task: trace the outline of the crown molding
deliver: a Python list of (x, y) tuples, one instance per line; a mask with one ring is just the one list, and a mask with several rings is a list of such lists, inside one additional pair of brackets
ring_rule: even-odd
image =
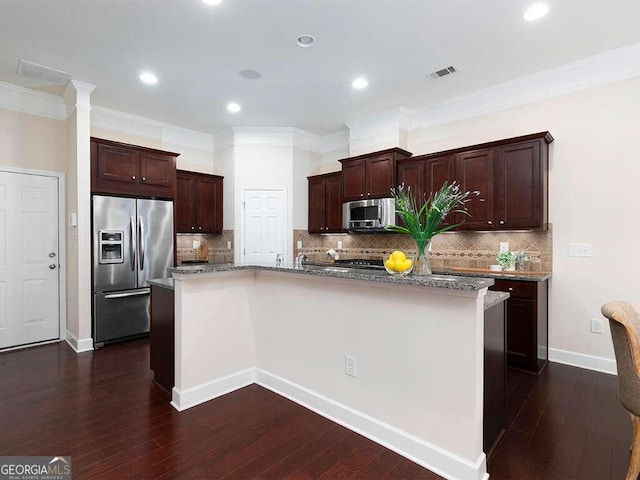
[(4, 82), (0, 82), (0, 107), (11, 110), (63, 121), (67, 120), (67, 106), (61, 97), (30, 89)]
[(395, 132), (395, 136), (400, 131), (406, 131), (409, 124), (408, 116), (410, 112), (403, 107), (399, 107), (379, 112), (356, 120), (349, 121), (345, 123), (349, 129), (349, 142), (368, 138), (381, 135), (387, 135), (391, 132)]
[(301, 129), (290, 127), (232, 127), (234, 146), (283, 146), (299, 148), (315, 152), (319, 152), (319, 136)]
[(323, 154), (335, 151), (349, 149), (349, 130), (346, 128), (321, 136), (318, 143), (319, 153)]
[(523, 77), (450, 99), (410, 113), (409, 118), (409, 128), (410, 132), (470, 117), (506, 109), (552, 97), (579, 91), (601, 85), (634, 77), (640, 75), (640, 42)]
[(67, 108), (66, 117), (67, 119), (78, 109), (89, 111), (91, 110), (91, 105), (90, 98), (91, 94), (96, 87), (93, 85), (75, 80), (71, 80), (67, 85), (62, 95), (62, 99)]
[(209, 152), (214, 152), (213, 135), (184, 128), (143, 117), (99, 106), (93, 106), (91, 113), (91, 125), (95, 127), (165, 142), (174, 145)]

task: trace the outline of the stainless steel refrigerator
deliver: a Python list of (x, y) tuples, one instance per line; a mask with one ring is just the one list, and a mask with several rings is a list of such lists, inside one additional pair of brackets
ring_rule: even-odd
[(173, 205), (171, 201), (128, 198), (94, 195), (92, 199), (93, 221), (93, 338), (98, 347), (103, 343), (148, 332), (150, 323), (150, 295), (149, 280), (168, 277), (167, 268), (173, 266), (174, 257), (173, 216)]

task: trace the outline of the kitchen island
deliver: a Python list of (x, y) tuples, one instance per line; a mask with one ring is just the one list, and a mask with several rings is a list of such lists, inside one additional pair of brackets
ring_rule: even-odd
[(483, 449), (483, 426), (485, 334), (485, 309), (502, 312), (507, 293), (487, 291), (492, 279), (450, 276), (418, 277), (357, 270), (264, 265), (210, 265), (170, 268), (175, 281), (175, 382), (171, 404), (180, 411), (255, 382), (362, 434), (447, 478), (473, 479), (486, 478), (486, 458)]

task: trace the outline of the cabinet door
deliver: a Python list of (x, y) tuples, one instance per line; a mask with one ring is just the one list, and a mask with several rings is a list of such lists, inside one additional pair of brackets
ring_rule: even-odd
[(222, 203), (218, 200), (219, 182), (215, 177), (203, 176), (198, 175), (196, 178), (196, 200), (195, 204), (196, 212), (196, 233), (220, 233), (218, 230), (218, 206)]
[[(99, 144), (92, 144), (94, 180), (95, 186), (119, 184), (134, 184), (138, 183), (139, 177), (139, 152), (135, 150), (111, 145)], [(122, 186), (130, 189), (130, 187)]]
[(405, 192), (408, 187), (415, 197), (417, 202), (421, 204), (424, 194), (424, 161), (410, 161), (412, 162), (399, 163), (397, 167), (397, 185), (405, 185)]
[(323, 233), (325, 224), (325, 179), (322, 177), (314, 177), (308, 179), (308, 229), (309, 233)]
[(359, 200), (365, 198), (365, 175), (366, 163), (364, 159), (360, 159), (343, 163), (342, 169), (343, 195), (345, 201)]
[(334, 232), (342, 232), (342, 174), (337, 172), (336, 174), (328, 175), (325, 180), (325, 217), (326, 221), (325, 226), (325, 231)]
[(392, 155), (384, 155), (367, 159), (366, 162), (365, 198), (382, 198), (391, 196), (391, 188), (395, 186), (395, 163)]
[(173, 188), (173, 180), (175, 169), (175, 157), (149, 152), (142, 151), (140, 161), (140, 166), (141, 184), (164, 187), (170, 190)]
[[(425, 160), (424, 175), (424, 193), (427, 198), (437, 192), (442, 187), (445, 182), (450, 185), (454, 180), (454, 155), (450, 155), (442, 157)], [(439, 226), (442, 227), (452, 225), (455, 221), (454, 215), (448, 215)]]
[(496, 164), (496, 211), (498, 228), (543, 228), (543, 216), (542, 173), (541, 140), (500, 147)]
[(455, 216), (456, 223), (464, 222), (458, 229), (481, 230), (489, 230), (495, 228), (494, 215), (494, 195), (493, 191), (494, 177), (494, 149), (483, 149), (474, 151), (460, 153), (456, 155), (455, 164), (455, 177), (460, 186), (462, 191), (479, 191), (480, 195), (474, 198), (466, 204), (470, 216), (459, 214)]
[(194, 216), (195, 212), (194, 204), (195, 200), (195, 177), (189, 173), (181, 172), (177, 172), (177, 182), (176, 197), (174, 203), (174, 211), (177, 233), (194, 233), (195, 229), (195, 220)]
[(507, 360), (509, 365), (535, 371), (537, 371), (536, 330), (536, 309), (534, 300), (521, 298), (509, 298), (507, 302)]

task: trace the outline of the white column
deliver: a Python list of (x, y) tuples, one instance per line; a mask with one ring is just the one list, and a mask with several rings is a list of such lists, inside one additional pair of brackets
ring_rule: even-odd
[[(93, 349), (91, 334), (91, 258), (90, 175), (90, 95), (96, 86), (73, 80), (68, 84), (63, 97), (67, 106), (68, 169), (67, 199), (67, 336), (67, 341), (78, 352)], [(76, 214), (77, 226), (70, 225), (69, 217), (72, 212)]]

